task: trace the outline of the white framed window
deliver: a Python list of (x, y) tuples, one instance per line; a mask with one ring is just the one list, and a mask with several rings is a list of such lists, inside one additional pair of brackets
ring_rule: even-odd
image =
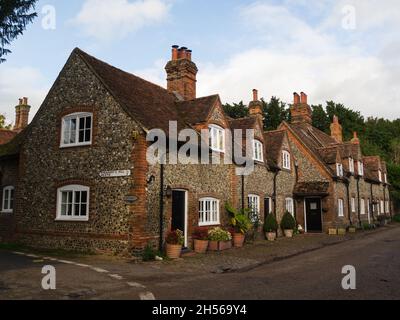
[(384, 173), (384, 182), (387, 183), (388, 183), (387, 173)]
[(337, 163), (336, 166), (337, 172), (337, 176), (339, 177), (343, 177), (344, 173), (343, 175), (343, 165), (341, 163)]
[(338, 216), (340, 217), (344, 217), (344, 200), (342, 199), (338, 199)]
[(390, 213), (390, 202), (388, 201), (386, 201), (386, 206), (385, 204), (386, 207), (386, 211), (385, 209), (386, 213)]
[(69, 186), (64, 186), (58, 189), (57, 196), (57, 220), (62, 221), (89, 221), (89, 204), (90, 188), (86, 186), (78, 185), (67, 185)]
[(365, 208), (365, 200), (363, 197), (361, 200), (360, 214), (363, 215), (367, 214), (366, 213)]
[(252, 222), (256, 222), (260, 217), (260, 197), (257, 195), (250, 194), (249, 196), (248, 194), (248, 206), (250, 210), (251, 208), (251, 217), (250, 217)]
[(2, 201), (2, 212), (5, 213), (11, 213), (13, 212), (14, 204), (14, 187), (12, 186), (7, 186), (3, 188)]
[(380, 170), (378, 171), (379, 181), (382, 182), (383, 182), (382, 177), (382, 171)]
[(294, 216), (294, 202), (292, 198), (286, 198), (285, 201), (285, 207), (286, 211), (287, 211)]
[(354, 167), (355, 169), (354, 163), (354, 159), (350, 157), (349, 160), (349, 171), (352, 173), (354, 173)]
[(220, 201), (217, 199), (207, 197), (209, 198), (203, 198), (199, 200), (199, 226), (208, 226), (219, 225), (220, 223)]
[(66, 116), (62, 119), (61, 138), (61, 147), (71, 147), (78, 146), (91, 145), (92, 141), (93, 113), (75, 113)]
[(364, 174), (364, 168), (363, 163), (362, 161), (358, 161), (358, 174), (361, 176), (365, 175)]
[(381, 200), (380, 203), (380, 211), (383, 215), (385, 212), (385, 204), (383, 200)]
[(263, 162), (263, 144), (259, 141), (257, 140), (253, 140), (253, 160)]
[(213, 151), (221, 152), (225, 152), (225, 131), (223, 128), (216, 125), (210, 125), (209, 128), (210, 142), (210, 146)]
[(351, 208), (353, 213), (356, 212), (356, 200), (353, 196), (351, 199)]
[(283, 169), (291, 170), (291, 156), (289, 152), (285, 150), (283, 151), (282, 152), (282, 165)]

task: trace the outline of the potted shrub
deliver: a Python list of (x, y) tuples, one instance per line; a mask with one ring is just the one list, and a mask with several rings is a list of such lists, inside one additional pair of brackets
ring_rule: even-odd
[(209, 245), (209, 249), (212, 251), (224, 250), (229, 249), (232, 247), (232, 237), (231, 233), (219, 227), (214, 227), (216, 228), (213, 228), (208, 231)]
[(342, 235), (340, 236), (346, 235), (346, 228), (342, 227), (339, 227), (337, 230), (338, 235)]
[(356, 233), (357, 228), (355, 227), (357, 226), (351, 225), (350, 226), (348, 229), (349, 233)]
[(277, 234), (278, 227), (278, 223), (275, 217), (271, 212), (266, 218), (264, 224), (264, 231), (266, 235), (267, 240), (270, 241), (275, 241)]
[(230, 204), (226, 204), (225, 208), (231, 217), (231, 225), (233, 228), (233, 239), (234, 247), (238, 248), (243, 247), (245, 239), (245, 235), (249, 230), (251, 228), (252, 224), (247, 214), (247, 210), (239, 211), (233, 208)]
[(182, 248), (184, 243), (184, 239), (183, 232), (180, 230), (176, 230), (168, 233), (166, 239), (166, 249), (167, 257), (171, 259), (177, 259), (181, 256)]
[(337, 228), (331, 227), (328, 229), (328, 234), (331, 235), (337, 235), (338, 231)]
[(282, 218), (281, 225), (282, 230), (284, 231), (285, 237), (290, 238), (294, 237), (293, 236), (293, 232), (296, 227), (296, 222), (294, 218), (290, 212), (286, 211)]
[(194, 230), (193, 234), (194, 244), (194, 250), (196, 253), (205, 254), (207, 250), (209, 245), (208, 234), (208, 229), (206, 228), (199, 227)]

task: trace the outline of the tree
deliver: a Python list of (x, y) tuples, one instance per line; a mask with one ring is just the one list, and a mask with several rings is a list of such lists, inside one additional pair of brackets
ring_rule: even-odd
[(289, 111), (285, 104), (278, 98), (272, 97), (268, 104), (264, 99), (261, 100), (263, 104), (264, 120), (264, 130), (276, 130), (283, 121), (288, 121)]
[(316, 106), (312, 106), (313, 113), (312, 116), (313, 126), (326, 133), (329, 133), (330, 127), (330, 121), (327, 113), (322, 105), (318, 105)]
[(9, 46), (13, 40), (23, 33), (29, 23), (31, 23), (37, 15), (38, 13), (31, 11), (35, 9), (35, 4), (38, 0), (0, 0), (0, 63), (5, 61), (5, 56), (11, 52), (11, 51), (5, 47)]
[(399, 165), (400, 165), (400, 137), (396, 138), (391, 141), (391, 157), (393, 161), (394, 164)]
[(234, 119), (236, 119), (246, 117), (249, 115), (249, 111), (247, 107), (244, 104), (242, 100), (241, 102), (237, 103), (229, 104), (225, 104), (223, 107), (226, 114), (230, 117)]
[(10, 129), (11, 127), (11, 125), (7, 125), (5, 124), (5, 120), (6, 120), (4, 115), (0, 114), (0, 129)]

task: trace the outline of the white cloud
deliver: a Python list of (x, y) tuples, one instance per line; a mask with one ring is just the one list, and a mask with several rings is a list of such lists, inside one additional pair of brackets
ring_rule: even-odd
[(15, 107), (18, 103), (18, 99), (25, 96), (29, 98), (29, 103), (32, 107), (30, 114), (30, 120), (34, 116), (44, 99), (49, 89), (47, 84), (45, 82), (43, 75), (36, 69), (29, 67), (23, 67), (19, 68), (11, 67), (2, 67), (0, 70), (0, 113), (6, 115), (6, 123), (13, 123), (15, 120)]
[(138, 30), (143, 27), (164, 21), (168, 16), (170, 6), (166, 0), (139, 0), (135, 1), (121, 0), (113, 0), (112, 2), (108, 0), (86, 0), (77, 16), (72, 20), (72, 24), (82, 27), (85, 35), (91, 37), (101, 40), (121, 39), (130, 33)]

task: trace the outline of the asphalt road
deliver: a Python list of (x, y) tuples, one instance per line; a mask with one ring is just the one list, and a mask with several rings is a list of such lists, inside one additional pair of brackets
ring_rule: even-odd
[[(184, 276), (181, 282), (155, 284), (150, 287), (158, 299), (224, 299), (237, 300), (258, 299), (262, 300), (311, 299), (400, 299), (400, 228), (390, 230), (373, 234), (367, 237), (325, 248), (285, 260), (262, 266), (248, 272), (231, 274), (215, 275), (204, 278), (191, 280)], [(356, 270), (356, 290), (344, 291), (341, 285), (344, 276), (341, 272), (344, 265), (353, 265)]]
[[(107, 272), (95, 266), (82, 266), (54, 261), (47, 261), (0, 251), (0, 299), (135, 299), (152, 298), (152, 294), (157, 299), (168, 300), (172, 299), (207, 300), (221, 299), (225, 300), (272, 299), (400, 299), (400, 228), (393, 228), (351, 241), (345, 242), (277, 262), (271, 263), (246, 272), (227, 274), (195, 274), (189, 270), (173, 276), (163, 273), (161, 268), (155, 277), (139, 277), (140, 270), (127, 272), (120, 268), (118, 262), (100, 266), (112, 271)], [(41, 288), (41, 268), (49, 263), (57, 269), (57, 290), (46, 291)], [(356, 270), (356, 290), (343, 290), (341, 284), (344, 276), (341, 272), (344, 265), (353, 265)]]

